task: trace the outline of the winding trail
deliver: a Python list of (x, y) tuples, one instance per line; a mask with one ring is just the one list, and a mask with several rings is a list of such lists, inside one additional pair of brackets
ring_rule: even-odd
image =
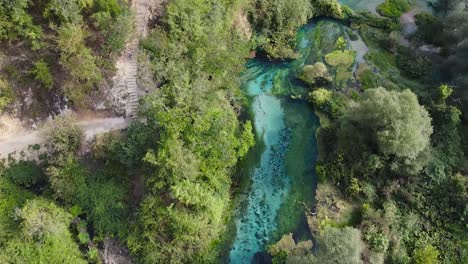
[[(90, 118), (82, 119), (78, 119), (78, 123), (83, 129), (87, 139), (92, 139), (95, 135), (115, 130), (120, 130), (128, 127), (132, 120), (136, 120), (139, 99), (137, 78), (138, 74), (138, 57), (139, 39), (146, 37), (148, 30), (148, 18), (150, 14), (150, 0), (133, 0), (132, 7), (135, 13), (135, 18), (136, 36), (127, 44), (127, 51), (122, 54), (119, 60), (123, 62), (117, 67), (123, 67), (124, 71), (123, 77), (128, 97), (126, 107), (126, 113), (125, 117), (97, 117), (98, 115)], [(16, 157), (21, 151), (29, 152), (29, 146), (44, 143), (39, 130), (30, 130), (22, 129), (22, 131), (5, 136), (0, 135), (0, 158), (5, 158), (10, 154), (16, 152)]]

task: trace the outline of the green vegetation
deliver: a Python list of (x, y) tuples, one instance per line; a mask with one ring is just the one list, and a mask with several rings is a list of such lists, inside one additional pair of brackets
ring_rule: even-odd
[(300, 79), (307, 83), (311, 85), (316, 85), (325, 84), (331, 81), (332, 80), (330, 76), (329, 75), (327, 68), (324, 63), (318, 62), (313, 65), (307, 65), (303, 67), (303, 71), (302, 72), (299, 76)]
[[(67, 99), (76, 107), (86, 107), (91, 93), (99, 88), (101, 81), (110, 79), (115, 69), (111, 67), (116, 57), (123, 50), (125, 42), (131, 33), (133, 28), (132, 16), (125, 1), (117, 0), (74, 0), (70, 1), (58, 0), (37, 1), (25, 0), (0, 3), (0, 42), (6, 55), (1, 62), (7, 64), (1, 67), (2, 81), (8, 82), (15, 93), (20, 94), (31, 91), (33, 100), (20, 110), (28, 114), (32, 111), (38, 111), (38, 114), (47, 116), (55, 104), (63, 104), (63, 100)], [(16, 60), (18, 53), (22, 56), (21, 60)], [(41, 87), (46, 89), (34, 89)], [(30, 74), (21, 74), (26, 72)]]
[(312, 1), (306, 0), (277, 0), (273, 1), (267, 0), (255, 0), (249, 14), (252, 25), (257, 34), (254, 41), (271, 59), (286, 59), (298, 57), (295, 52), (295, 38), (297, 30), (311, 18), (314, 17), (326, 16), (340, 19), (344, 17), (343, 10), (337, 0), (316, 0)]
[(2, 113), (5, 108), (11, 103), (12, 103), (15, 98), (14, 92), (11, 87), (11, 86), (7, 81), (0, 77), (0, 113)]
[(36, 80), (40, 82), (46, 89), (51, 89), (53, 86), (53, 77), (48, 66), (43, 60), (39, 60), (34, 63), (33, 68), (31, 72)]
[[(141, 55), (149, 59), (152, 76), (157, 88), (142, 100), (138, 119), (126, 130), (107, 133), (87, 142), (74, 116), (58, 116), (43, 128), (44, 147), (36, 145), (30, 148), (44, 152), (39, 162), (9, 158), (0, 162), (0, 263), (103, 263), (102, 254), (112, 242), (127, 249), (134, 263), (217, 263), (226, 229), (232, 213), (232, 195), (239, 185), (236, 167), (255, 143), (252, 123), (248, 119), (248, 100), (240, 88), (240, 77), (250, 51), (256, 49), (271, 59), (296, 58), (296, 31), (312, 17), (332, 17), (341, 21), (318, 22), (310, 38), (313, 51), (300, 61), (292, 74), (308, 84), (308, 100), (321, 118), (321, 127), (318, 131), (319, 157), (315, 169), (319, 182), (314, 200), (300, 201), (313, 185), (312, 172), (294, 176), (292, 187), (298, 191), (284, 202), (292, 208), (281, 208), (277, 229), (288, 230), (281, 239), (267, 248), (273, 263), (467, 263), (468, 179), (463, 155), (467, 148), (462, 128), (466, 121), (466, 86), (468, 82), (467, 16), (452, 9), (456, 1), (440, 1), (439, 7), (445, 13), (417, 15), (418, 32), (410, 39), (412, 45), (401, 48), (398, 17), (411, 8), (407, 0), (387, 0), (377, 8), (382, 17), (365, 12), (355, 12), (339, 5), (337, 1), (315, 0), (224, 0), (172, 0), (167, 3), (164, 15), (141, 43)], [(43, 98), (67, 97), (77, 107), (86, 105), (89, 95), (112, 74), (112, 62), (121, 53), (132, 30), (132, 14), (123, 0), (56, 0), (38, 1), (16, 0), (0, 2), (0, 41), (3, 47), (0, 74), (0, 112), (10, 109), (18, 96), (29, 90)], [(343, 23), (358, 31), (371, 50), (352, 76), (356, 53), (350, 50)], [(299, 242), (289, 229), (300, 220), (306, 222), (317, 243), (316, 251), (308, 237)], [(253, 30), (251, 39), (237, 29), (237, 19), (246, 14)], [(286, 88), (286, 81), (277, 81), (290, 69), (284, 69), (274, 81), (274, 91), (280, 95)], [(305, 153), (307, 132), (289, 145)], [(287, 121), (301, 129), (306, 121), (303, 116)], [(425, 56), (415, 50), (422, 45), (432, 45)], [(301, 158), (286, 155), (286, 166), (294, 166), (294, 159)]]
[(378, 13), (384, 16), (392, 18), (399, 18), (402, 14), (410, 9), (410, 4), (408, 0), (385, 0), (385, 2), (379, 5), (377, 8)]

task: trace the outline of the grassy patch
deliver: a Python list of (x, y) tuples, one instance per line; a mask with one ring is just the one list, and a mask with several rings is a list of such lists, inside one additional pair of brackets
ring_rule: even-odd
[(340, 51), (342, 50), (337, 50), (325, 55), (325, 60), (330, 66), (347, 68), (351, 66), (354, 62), (355, 56), (355, 51), (348, 50)]
[(408, 11), (411, 7), (410, 3), (406, 0), (386, 0), (384, 3), (380, 4), (377, 8), (377, 12), (383, 16), (393, 18), (399, 18), (403, 13)]

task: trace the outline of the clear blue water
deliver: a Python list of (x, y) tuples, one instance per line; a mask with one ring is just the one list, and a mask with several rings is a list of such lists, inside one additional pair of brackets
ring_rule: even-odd
[[(250, 263), (257, 252), (263, 251), (272, 238), (278, 227), (278, 219), (289, 217), (277, 215), (284, 202), (295, 193), (293, 181), (301, 180), (309, 186), (300, 192), (307, 194), (306, 200), (313, 202), (314, 180), (315, 176), (313, 170), (317, 152), (315, 138), (315, 132), (319, 124), (318, 119), (313, 112), (311, 107), (304, 101), (291, 99), (290, 95), (301, 94), (307, 90), (301, 84), (296, 82), (296, 69), (303, 66), (310, 56), (309, 38), (313, 28), (312, 24), (303, 28), (298, 35), (298, 47), (302, 56), (296, 61), (278, 64), (254, 59), (249, 62), (247, 71), (244, 75), (244, 87), (251, 100), (257, 139), (263, 142), (264, 148), (259, 161), (251, 171), (251, 184), (246, 207), (236, 219), (237, 234), (229, 256), (230, 263)], [(298, 206), (295, 213), (303, 214), (304, 206)], [(274, 91), (274, 85), (281, 86), (281, 95)]]
[[(229, 263), (251, 263), (256, 253), (264, 251), (266, 246), (277, 241), (281, 235), (293, 231), (295, 239), (304, 237), (302, 233), (307, 233), (307, 228), (303, 222), (303, 202), (309, 206), (313, 206), (316, 180), (314, 170), (317, 153), (315, 134), (319, 122), (310, 105), (299, 98), (305, 98), (308, 90), (297, 79), (297, 75), (304, 65), (322, 61), (325, 54), (332, 51), (337, 38), (343, 34), (343, 26), (334, 21), (323, 20), (316, 23), (310, 23), (302, 28), (297, 35), (297, 50), (300, 56), (297, 60), (281, 63), (276, 63), (255, 59), (251, 60), (244, 75), (244, 88), (251, 100), (257, 140), (263, 142), (264, 148), (254, 160), (259, 160), (258, 164), (249, 163), (247, 170), (250, 172), (251, 184), (246, 201), (246, 206), (240, 209), (235, 220), (236, 228), (236, 236), (229, 254)], [(376, 7), (385, 0), (341, 0), (340, 2), (356, 10), (367, 10), (375, 13)], [(369, 50), (360, 37), (357, 41), (351, 41), (349, 47), (357, 52), (355, 65), (365, 62), (364, 56)], [(424, 0), (415, 0), (415, 7), (420, 8), (426, 5)]]

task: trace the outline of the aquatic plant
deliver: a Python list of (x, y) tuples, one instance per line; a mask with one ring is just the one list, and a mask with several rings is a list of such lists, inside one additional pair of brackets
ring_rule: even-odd
[(340, 67), (347, 68), (351, 66), (354, 62), (356, 53), (355, 51), (348, 50), (340, 51), (342, 50), (337, 50), (325, 55), (325, 60), (328, 65), (335, 67)]

